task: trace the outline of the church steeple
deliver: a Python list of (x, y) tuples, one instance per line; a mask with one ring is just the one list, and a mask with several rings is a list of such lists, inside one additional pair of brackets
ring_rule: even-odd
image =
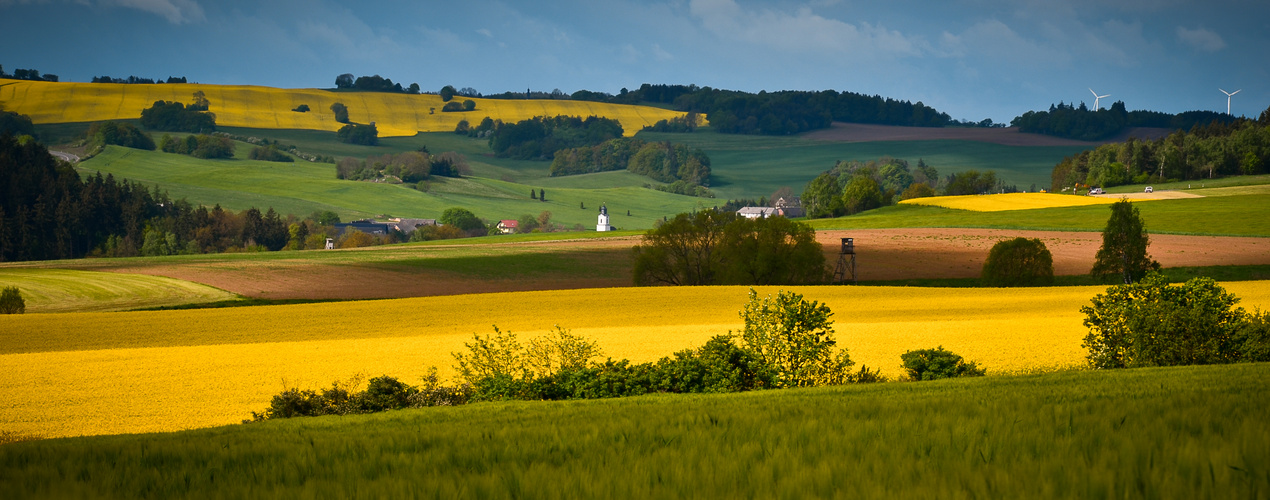
[(613, 231), (615, 229), (609, 223), (609, 218), (606, 205), (602, 203), (599, 213), (597, 224), (597, 232)]

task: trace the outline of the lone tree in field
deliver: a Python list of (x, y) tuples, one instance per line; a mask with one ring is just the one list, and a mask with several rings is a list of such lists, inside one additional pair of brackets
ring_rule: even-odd
[(25, 312), (25, 303), (17, 287), (16, 286), (6, 287), (0, 293), (0, 314), (21, 314)]
[(1118, 278), (1126, 285), (1142, 279), (1149, 270), (1158, 270), (1161, 266), (1147, 255), (1149, 240), (1144, 224), (1136, 207), (1125, 198), (1111, 205), (1112, 214), (1103, 232), (1103, 243), (1096, 255), (1096, 260), (1091, 273), (1096, 280), (1110, 281)]
[(343, 103), (337, 102), (330, 106), (331, 111), (334, 113), (336, 121), (340, 123), (349, 123), (348, 109)]
[(993, 246), (984, 264), (981, 276), (981, 283), (987, 286), (1002, 287), (1029, 286), (1043, 286), (1052, 284), (1054, 280), (1052, 254), (1039, 239), (1029, 239), (1020, 237), (1010, 240), (1000, 241)]

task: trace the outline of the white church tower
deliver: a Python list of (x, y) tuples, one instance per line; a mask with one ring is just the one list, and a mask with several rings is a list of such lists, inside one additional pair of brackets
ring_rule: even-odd
[(610, 225), (606, 206), (602, 203), (598, 217), (597, 228), (597, 232), (613, 231), (614, 229), (612, 225)]

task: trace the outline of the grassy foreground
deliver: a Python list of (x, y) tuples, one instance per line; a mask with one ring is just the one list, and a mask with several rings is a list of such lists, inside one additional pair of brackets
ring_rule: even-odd
[(1270, 488), (1270, 448), (1268, 364), (1237, 365), (1054, 374), (701, 396), (657, 396), (580, 402), (514, 402), (402, 411), (366, 416), (306, 418), (174, 433), (92, 437), (13, 443), (0, 447), (0, 488), (19, 497), (251, 498), (663, 498), (1261, 498)]

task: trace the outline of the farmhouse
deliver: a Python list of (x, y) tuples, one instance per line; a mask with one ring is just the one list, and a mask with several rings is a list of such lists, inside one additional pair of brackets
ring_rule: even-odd
[(780, 215), (775, 207), (743, 207), (737, 211), (738, 215), (750, 219), (767, 218)]
[(518, 220), (500, 220), (497, 225), (497, 229), (503, 234), (511, 234), (517, 232), (518, 228)]
[(805, 211), (801, 205), (801, 199), (798, 197), (791, 197), (788, 199), (782, 197), (776, 199), (771, 205), (777, 209), (778, 214), (788, 218), (802, 217), (805, 216)]

